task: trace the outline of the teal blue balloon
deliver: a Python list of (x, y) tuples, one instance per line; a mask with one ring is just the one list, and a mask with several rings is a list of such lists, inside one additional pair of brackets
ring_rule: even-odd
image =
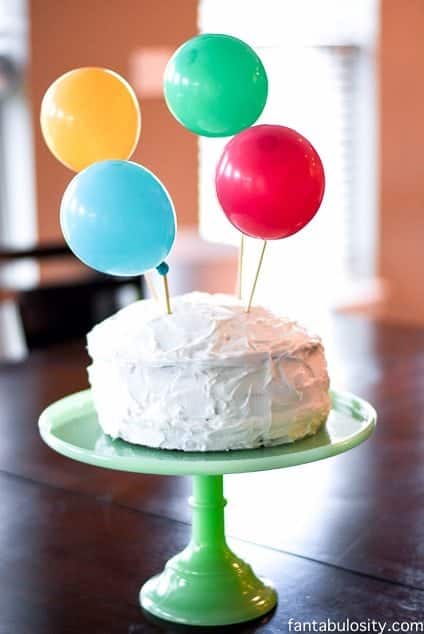
[(258, 119), (266, 104), (268, 92), (268, 81), (266, 72), (261, 60), (254, 50), (245, 42), (232, 36), (220, 34), (201, 34), (187, 41), (174, 53), (167, 65), (164, 76), (164, 94), (167, 105), (174, 117), (189, 130), (199, 135), (210, 137), (224, 137), (233, 135), (250, 126)]
[(63, 235), (70, 248), (79, 259), (93, 269), (116, 276), (136, 276), (156, 267), (167, 257), (173, 245), (176, 229), (175, 213), (171, 198), (159, 179), (145, 167), (132, 162), (116, 160), (109, 160), (93, 164), (76, 175), (66, 189), (61, 204), (60, 219)]

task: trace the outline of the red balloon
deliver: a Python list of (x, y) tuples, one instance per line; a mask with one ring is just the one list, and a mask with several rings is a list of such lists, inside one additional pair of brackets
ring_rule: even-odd
[(225, 147), (216, 169), (216, 189), (218, 198), (224, 212), (232, 224), (246, 235), (267, 240), (287, 237), (299, 231), (314, 217), (320, 206), (324, 194), (325, 182), (324, 170), (320, 157), (309, 141), (293, 129), (277, 125), (259, 125), (244, 130), (233, 137)]

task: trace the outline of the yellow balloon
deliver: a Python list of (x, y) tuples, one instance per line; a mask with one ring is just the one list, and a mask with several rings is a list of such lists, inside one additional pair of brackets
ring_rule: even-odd
[(47, 90), (42, 101), (40, 120), (42, 132), (47, 145), (55, 157), (65, 165), (76, 172), (95, 162), (110, 159), (128, 159), (132, 154), (138, 142), (141, 128), (141, 115), (139, 105), (133, 89), (121, 76), (110, 70), (97, 67), (88, 67), (73, 70), (59, 77)]

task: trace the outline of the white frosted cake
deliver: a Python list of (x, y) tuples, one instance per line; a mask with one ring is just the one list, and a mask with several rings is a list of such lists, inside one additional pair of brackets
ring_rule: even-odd
[(230, 296), (193, 293), (172, 299), (172, 315), (164, 314), (163, 307), (152, 300), (141, 300), (125, 308), (96, 326), (88, 335), (88, 350), (93, 362), (88, 369), (94, 402), (102, 430), (112, 437), (151, 447), (189, 451), (203, 451), (241, 449), (288, 443), (317, 432), (326, 420), (330, 408), (328, 372), (321, 340), (296, 323), (279, 317), (260, 307), (253, 307), (248, 314), (239, 301)]

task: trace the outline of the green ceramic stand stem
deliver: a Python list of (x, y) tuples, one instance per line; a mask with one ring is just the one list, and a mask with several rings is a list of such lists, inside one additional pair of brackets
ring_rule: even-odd
[(268, 582), (263, 582), (255, 576), (250, 566), (236, 556), (229, 548), (225, 540), (224, 509), (226, 502), (223, 493), (223, 475), (198, 475), (193, 477), (193, 496), (189, 499), (193, 510), (192, 535), (190, 543), (183, 551), (168, 561), (163, 572), (146, 582), (140, 593), (140, 601), (143, 608), (157, 617), (175, 622), (193, 625), (225, 625), (247, 621), (261, 616), (271, 610), (276, 604), (277, 596), (274, 590)]

